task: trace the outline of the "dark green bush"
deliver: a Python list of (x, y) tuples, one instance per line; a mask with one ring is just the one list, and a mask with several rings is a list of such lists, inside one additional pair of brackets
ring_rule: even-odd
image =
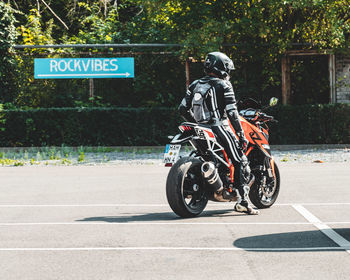
[(104, 145), (108, 146), (137, 145), (159, 145), (167, 142), (167, 135), (174, 133), (180, 120), (175, 110), (164, 108), (149, 109), (145, 108), (87, 108), (83, 109), (73, 108), (53, 108), (49, 109), (23, 110), (9, 110), (3, 111), (3, 115), (6, 120), (3, 131), (0, 131), (0, 146), (41, 146), (52, 145), (59, 146), (63, 144), (72, 146), (87, 145), (91, 146)]
[(271, 143), (274, 144), (346, 144), (350, 143), (350, 104), (319, 104), (317, 105), (283, 106), (279, 106), (269, 109), (269, 113), (274, 116), (280, 122), (271, 125)]
[[(1, 112), (0, 146), (58, 146), (62, 145), (77, 146), (82, 145), (97, 146), (162, 145), (168, 142), (167, 135), (173, 135), (178, 132), (177, 127), (182, 121), (175, 108), (87, 108), (83, 109), (75, 108), (52, 108), (48, 109), (22, 110), (6, 110)], [(271, 144), (303, 144), (350, 143), (350, 105), (341, 104), (333, 105), (313, 105), (291, 106), (281, 106), (270, 108), (268, 113), (274, 115), (279, 122), (271, 125)]]

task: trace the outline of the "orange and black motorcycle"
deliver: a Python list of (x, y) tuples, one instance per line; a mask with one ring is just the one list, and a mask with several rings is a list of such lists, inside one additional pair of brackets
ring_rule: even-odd
[[(228, 202), (237, 200), (236, 183), (234, 179), (234, 168), (224, 149), (218, 142), (214, 133), (209, 125), (184, 122), (179, 127), (181, 133), (172, 138), (171, 143), (166, 146), (164, 157), (165, 165), (171, 166), (166, 183), (166, 193), (169, 205), (176, 214), (182, 217), (193, 217), (199, 215), (206, 207), (208, 200), (220, 202)], [(277, 199), (280, 187), (280, 177), (279, 170), (271, 154), (267, 122), (275, 121), (273, 117), (263, 113), (260, 105), (251, 98), (238, 103), (241, 122), (244, 131), (249, 143), (245, 152), (249, 161), (251, 172), (249, 199), (258, 208), (267, 208), (273, 205)], [(186, 141), (190, 143), (194, 149), (189, 156), (179, 157), (180, 148)], [(270, 107), (277, 104), (277, 98), (271, 98)], [(223, 187), (223, 191), (216, 191)]]

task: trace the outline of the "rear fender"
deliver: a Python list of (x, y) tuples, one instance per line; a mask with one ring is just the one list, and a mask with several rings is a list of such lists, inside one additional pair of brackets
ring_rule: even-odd
[(193, 135), (189, 135), (185, 136), (184, 133), (180, 133), (180, 134), (175, 135), (173, 139), (172, 139), (170, 143), (173, 144), (181, 144), (185, 142), (190, 141), (193, 137)]
[(181, 133), (174, 136), (170, 143), (173, 144), (181, 144), (188, 141), (192, 140), (196, 135), (196, 129), (195, 131), (196, 124), (187, 122), (184, 122), (178, 127), (181, 132)]

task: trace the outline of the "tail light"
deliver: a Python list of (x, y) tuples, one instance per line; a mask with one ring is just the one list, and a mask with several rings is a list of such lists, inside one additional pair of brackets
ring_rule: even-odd
[(179, 125), (179, 129), (183, 132), (184, 131), (191, 131), (192, 129), (192, 127), (190, 126), (181, 125), (180, 127)]

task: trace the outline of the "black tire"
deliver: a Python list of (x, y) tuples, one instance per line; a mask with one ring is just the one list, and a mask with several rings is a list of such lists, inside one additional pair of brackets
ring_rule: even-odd
[[(194, 217), (202, 213), (208, 202), (208, 197), (205, 190), (205, 184), (201, 172), (202, 161), (197, 158), (191, 157), (183, 157), (176, 162), (169, 171), (166, 184), (166, 193), (168, 202), (174, 213), (181, 217), (186, 218)], [(199, 189), (194, 192), (194, 185)]]
[(256, 179), (250, 190), (249, 195), (250, 200), (256, 207), (260, 209), (267, 208), (271, 207), (275, 202), (278, 196), (280, 188), (280, 175), (278, 167), (276, 163), (274, 161), (274, 166), (276, 178), (274, 181), (274, 185), (271, 192), (270, 191), (268, 196), (265, 196), (262, 190), (262, 186), (260, 184), (259, 180), (257, 180), (258, 176), (256, 176)]

